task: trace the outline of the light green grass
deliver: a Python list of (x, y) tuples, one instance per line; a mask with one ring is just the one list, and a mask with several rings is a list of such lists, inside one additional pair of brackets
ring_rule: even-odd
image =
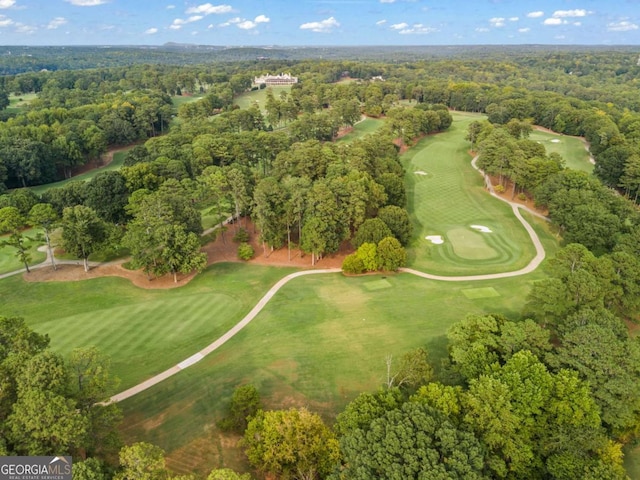
[[(575, 137), (561, 135), (544, 131), (535, 130), (530, 133), (529, 139), (543, 144), (547, 153), (556, 152), (564, 159), (566, 167), (577, 170), (585, 171), (589, 173), (593, 171), (594, 165), (590, 163), (590, 156), (582, 139)], [(553, 140), (559, 140), (554, 143)]]
[(466, 289), (462, 290), (462, 294), (463, 293), (467, 299), (473, 300), (483, 298), (499, 297), (501, 295), (492, 287), (485, 287), (483, 288), (478, 288)]
[(172, 96), (171, 98), (174, 109), (174, 112), (177, 112), (180, 106), (186, 103), (191, 103), (200, 100), (205, 96), (202, 94), (195, 94), (190, 96), (186, 95), (178, 96)]
[(234, 99), (234, 103), (243, 109), (251, 107), (256, 101), (263, 114), (265, 110), (266, 96), (268, 90), (272, 90), (275, 98), (280, 100), (280, 94), (282, 91), (289, 93), (291, 89), (291, 86), (272, 86), (266, 88), (252, 91), (241, 94)]
[[(25, 244), (28, 248), (31, 256), (30, 266), (38, 264), (42, 262), (46, 259), (46, 254), (42, 252), (37, 251), (38, 247), (44, 244), (44, 240), (40, 239), (41, 233), (41, 229), (30, 229), (23, 232), (23, 234), (26, 238)], [(24, 264), (17, 259), (15, 248), (8, 246), (0, 246), (0, 274), (12, 272), (24, 268)], [(0, 242), (7, 239), (7, 234), (0, 237)]]
[[(436, 368), (446, 353), (446, 330), (469, 314), (496, 312), (517, 317), (532, 280), (540, 277), (539, 273), (523, 277), (487, 282), (450, 283), (430, 281), (407, 274), (392, 275), (378, 280), (389, 284), (388, 288), (371, 290), (372, 277), (344, 277), (340, 273), (298, 278), (286, 285), (248, 326), (220, 349), (200, 362), (163, 383), (121, 403), (125, 416), (124, 434), (128, 442), (143, 440), (158, 444), (171, 455), (178, 451), (180, 457), (201, 439), (210, 441), (216, 420), (220, 419), (235, 386), (252, 382), (257, 387), (269, 409), (303, 406), (320, 413), (330, 424), (340, 410), (360, 392), (374, 390), (384, 382), (386, 355), (398, 358), (411, 348), (426, 347)], [(488, 285), (500, 294), (500, 298), (467, 299), (464, 290)], [(201, 460), (200, 472), (214, 466)]]
[(210, 267), (186, 286), (177, 289), (161, 290), (147, 290), (135, 287), (128, 281), (120, 278), (103, 278), (72, 282), (25, 282), (20, 276), (0, 280), (0, 296), (3, 306), (1, 314), (7, 316), (22, 316), (32, 328), (51, 337), (51, 349), (67, 355), (75, 347), (95, 345), (111, 357), (114, 373), (122, 379), (121, 388), (127, 388), (185, 359), (217, 338), (246, 314), (273, 283), (293, 270), (236, 264), (218, 264)]
[[(509, 205), (490, 196), (485, 189), (481, 175), (471, 167), (468, 142), (464, 139), (470, 122), (482, 118), (481, 116), (454, 112), (454, 123), (447, 132), (427, 137), (401, 157), (405, 168), (409, 211), (414, 225), (414, 234), (408, 253), (410, 266), (419, 270), (446, 275), (465, 275), (504, 272), (520, 269), (529, 263), (535, 254), (535, 249), (523, 226), (515, 217)], [(478, 247), (482, 252), (461, 251), (460, 234), (457, 238), (455, 245), (446, 237), (451, 231), (455, 236), (459, 229), (466, 229), (475, 224), (491, 227), (492, 234), (481, 234)], [(435, 245), (424, 238), (429, 235), (442, 235), (445, 241), (442, 245)], [(415, 175), (416, 171), (427, 171), (429, 175)]]
[(478, 233), (473, 231), (469, 228), (463, 227), (458, 227), (446, 231), (445, 240), (451, 242), (454, 253), (461, 258), (471, 260), (476, 260), (491, 259), (499, 255), (494, 249), (485, 242), (485, 234)]
[(640, 479), (640, 446), (627, 446), (624, 450), (624, 465), (627, 474), (631, 480), (636, 480)]
[(384, 289), (389, 288), (393, 287), (392, 286), (386, 279), (383, 279), (379, 280), (372, 280), (367, 282), (363, 284), (364, 288), (369, 291), (375, 291)]
[(106, 166), (91, 170), (85, 173), (61, 181), (29, 188), (39, 195), (40, 195), (52, 188), (60, 188), (73, 181), (88, 181), (90, 180), (100, 173), (108, 171), (118, 170), (122, 168), (126, 152), (122, 151), (115, 153), (112, 161)]
[(36, 93), (26, 93), (28, 94), (12, 95), (14, 94), (9, 95), (9, 99), (10, 103), (6, 110), (7, 112), (18, 113), (25, 111), (31, 101), (38, 97)]
[(384, 124), (384, 120), (380, 119), (370, 118), (366, 118), (354, 126), (353, 130), (346, 135), (340, 138), (335, 142), (339, 143), (342, 142), (349, 143), (355, 140), (371, 134), (377, 132)]

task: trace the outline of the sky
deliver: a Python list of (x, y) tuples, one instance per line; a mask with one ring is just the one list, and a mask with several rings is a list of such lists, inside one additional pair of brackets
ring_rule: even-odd
[(169, 42), (211, 45), (245, 46), (416, 45), (532, 44), (640, 45), (640, 0), (342, 0), (225, 0), (221, 3), (177, 0), (0, 0), (0, 45), (160, 45)]

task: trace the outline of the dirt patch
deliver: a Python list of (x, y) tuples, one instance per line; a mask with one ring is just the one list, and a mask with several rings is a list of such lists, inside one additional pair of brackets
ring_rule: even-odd
[[(148, 289), (166, 289), (179, 287), (185, 285), (195, 277), (195, 273), (185, 275), (179, 274), (176, 283), (170, 273), (162, 277), (149, 279), (142, 270), (128, 270), (121, 265), (127, 260), (122, 260), (96, 266), (85, 272), (81, 260), (74, 264), (60, 264), (56, 271), (50, 266), (32, 270), (32, 273), (23, 273), (23, 280), (31, 282), (56, 281), (77, 281), (103, 277), (113, 276), (127, 279), (138, 287)], [(250, 234), (249, 243), (254, 247), (255, 257), (246, 263), (261, 265), (284, 266), (306, 269), (340, 268), (344, 259), (352, 250), (349, 244), (345, 242), (337, 253), (328, 255), (317, 261), (315, 266), (311, 266), (311, 255), (301, 254), (299, 250), (292, 250), (290, 261), (287, 247), (272, 251), (268, 249), (264, 250), (262, 244), (258, 242), (259, 235), (255, 230), (251, 221), (247, 219), (242, 219), (241, 224)], [(235, 225), (230, 225), (223, 238), (219, 234), (216, 240), (206, 245), (201, 250), (207, 254), (208, 265), (223, 262), (243, 262), (237, 258), (238, 244), (231, 240), (234, 234)]]
[[(503, 179), (503, 184), (506, 190), (502, 193), (495, 192), (497, 195), (505, 200), (522, 205), (545, 216), (548, 216), (548, 211), (535, 206), (535, 200), (525, 193), (526, 196), (524, 200), (520, 198), (517, 193), (512, 199), (512, 193), (513, 185), (511, 181), (507, 179)], [(499, 181), (499, 177), (490, 176), (491, 181), (494, 187), (500, 184)]]

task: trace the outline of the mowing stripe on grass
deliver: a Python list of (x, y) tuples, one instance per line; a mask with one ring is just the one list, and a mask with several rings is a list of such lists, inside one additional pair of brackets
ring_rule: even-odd
[(492, 287), (483, 287), (485, 288), (462, 289), (461, 291), (467, 299), (473, 300), (474, 299), (497, 297), (502, 296)]
[(367, 282), (363, 284), (363, 286), (366, 290), (370, 291), (374, 291), (389, 288), (393, 287), (392, 286), (387, 280), (383, 279), (379, 280), (376, 280)]

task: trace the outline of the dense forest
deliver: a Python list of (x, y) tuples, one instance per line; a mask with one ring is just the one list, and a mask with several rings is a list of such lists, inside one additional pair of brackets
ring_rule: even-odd
[[(251, 386), (237, 388), (221, 427), (243, 435), (248, 462), (259, 472), (279, 478), (485, 478), (624, 479), (621, 448), (637, 441), (640, 425), (640, 345), (626, 326), (640, 320), (640, 103), (638, 53), (632, 49), (579, 49), (530, 47), (436, 51), (412, 49), (391, 61), (380, 50), (370, 59), (359, 50), (336, 49), (336, 59), (308, 59), (319, 52), (270, 51), (269, 58), (254, 59), (261, 52), (172, 45), (155, 50), (82, 48), (71, 58), (63, 48), (13, 49), (1, 58), (0, 99), (36, 94), (22, 111), (5, 111), (0, 130), (0, 229), (28, 270), (29, 258), (22, 231), (29, 225), (48, 231), (62, 227), (62, 247), (85, 261), (98, 249), (122, 252), (151, 277), (203, 269), (201, 208), (208, 207), (221, 221), (233, 215), (233, 236), (243, 239), (248, 216), (255, 222), (265, 251), (284, 247), (308, 252), (314, 262), (348, 244), (356, 251), (345, 259), (344, 272), (393, 271), (404, 265), (412, 233), (400, 154), (423, 136), (447, 130), (452, 122), (451, 110), (484, 113), (487, 119), (471, 123), (467, 136), (471, 150), (479, 153), (479, 166), (506, 187), (531, 198), (546, 212), (564, 247), (546, 265), (547, 279), (535, 282), (518, 320), (496, 315), (468, 316), (448, 332), (448, 361), (434, 370), (424, 349), (411, 351), (389, 368), (386, 384), (378, 391), (361, 393), (329, 427), (318, 415), (305, 409), (262, 411), (259, 392)], [(118, 407), (99, 404), (113, 387), (106, 358), (94, 350), (76, 350), (68, 360), (48, 349), (49, 338), (31, 331), (22, 319), (0, 317), (0, 454), (73, 454), (78, 478), (168, 478), (162, 450), (145, 442), (123, 447), (117, 433)], [(528, 139), (533, 124), (567, 135), (585, 137), (595, 161), (594, 176), (565, 168), (563, 158)], [(27, 188), (71, 177), (75, 168), (95, 162), (111, 147), (130, 145), (121, 170), (100, 173), (88, 182), (72, 182), (39, 195)], [(252, 89), (254, 75), (287, 70), (301, 79), (287, 94), (267, 91), (265, 105), (240, 109), (236, 96)], [(365, 116), (385, 119), (381, 131), (348, 144), (333, 141)], [(227, 470), (214, 470), (209, 479), (250, 478)], [(201, 95), (199, 100), (173, 107), (172, 97)], [(242, 255), (251, 256), (242, 242)]]

